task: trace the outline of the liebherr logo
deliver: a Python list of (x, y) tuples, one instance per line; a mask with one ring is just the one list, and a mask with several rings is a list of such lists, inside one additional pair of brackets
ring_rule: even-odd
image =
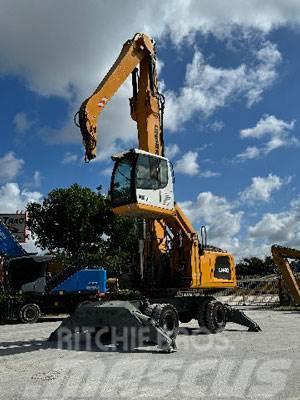
[(218, 271), (221, 273), (226, 272), (224, 273), (229, 273), (230, 272), (228, 267), (219, 267)]

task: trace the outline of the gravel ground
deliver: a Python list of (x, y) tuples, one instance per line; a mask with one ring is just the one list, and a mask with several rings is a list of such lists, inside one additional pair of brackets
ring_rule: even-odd
[(181, 326), (181, 333), (177, 338), (178, 352), (170, 354), (160, 353), (155, 347), (141, 348), (133, 352), (109, 351), (100, 351), (93, 345), (87, 348), (81, 345), (76, 349), (62, 349), (49, 344), (46, 340), (50, 333), (59, 325), (60, 321), (48, 320), (32, 325), (13, 324), (0, 326), (0, 399), (117, 399), (121, 398), (166, 399), (258, 399), (262, 398), (300, 400), (300, 314), (294, 311), (285, 311), (247, 310), (247, 314), (262, 326), (263, 332), (252, 333), (237, 325), (228, 324), (224, 332), (216, 335), (207, 335), (199, 334), (196, 323), (192, 322)]

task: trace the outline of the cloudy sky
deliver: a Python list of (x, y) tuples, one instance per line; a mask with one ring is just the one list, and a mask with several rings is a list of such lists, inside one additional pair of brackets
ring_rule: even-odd
[(176, 197), (196, 227), (207, 224), (210, 243), (226, 248), (238, 257), (267, 254), (273, 242), (300, 248), (300, 178), (299, 174), (300, 128), (300, 60), (299, 51), (300, 29), (300, 0), (200, 0), (153, 1), (143, 2), (135, 0), (88, 0), (0, 0), (0, 211), (11, 212), (23, 209), (28, 201), (39, 201), (54, 187), (66, 187), (75, 182), (95, 189), (100, 184), (107, 190), (111, 164), (109, 156), (114, 151), (134, 146), (137, 137), (136, 128), (129, 116), (128, 98), (131, 94), (130, 82), (126, 82), (101, 115), (98, 155), (96, 162), (84, 164), (80, 133), (73, 123), (73, 115), (81, 103), (99, 83), (117, 56), (123, 43), (137, 32), (146, 32), (157, 41), (161, 87), (166, 97), (165, 139), (168, 154), (174, 163), (176, 172)]

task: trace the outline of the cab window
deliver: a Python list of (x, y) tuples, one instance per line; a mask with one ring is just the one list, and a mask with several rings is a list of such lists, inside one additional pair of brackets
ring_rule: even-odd
[(139, 154), (137, 161), (136, 168), (136, 187), (142, 189), (151, 189), (153, 190), (163, 188), (167, 185), (168, 181), (168, 165), (167, 161), (162, 159), (151, 156), (148, 156), (143, 154)]
[(117, 205), (126, 204), (130, 203), (134, 201), (133, 190), (132, 173), (134, 166), (134, 159), (130, 159), (124, 158), (118, 162), (113, 175), (112, 185), (111, 187), (112, 201), (113, 205)]

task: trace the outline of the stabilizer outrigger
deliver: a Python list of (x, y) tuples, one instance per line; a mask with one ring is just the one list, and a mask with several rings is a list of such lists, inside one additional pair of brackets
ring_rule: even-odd
[(249, 317), (242, 311), (238, 309), (232, 307), (226, 304), (223, 306), (225, 307), (226, 315), (227, 322), (232, 322), (243, 326), (248, 327), (248, 331), (253, 332), (257, 332), (262, 331), (262, 330), (258, 324)]

